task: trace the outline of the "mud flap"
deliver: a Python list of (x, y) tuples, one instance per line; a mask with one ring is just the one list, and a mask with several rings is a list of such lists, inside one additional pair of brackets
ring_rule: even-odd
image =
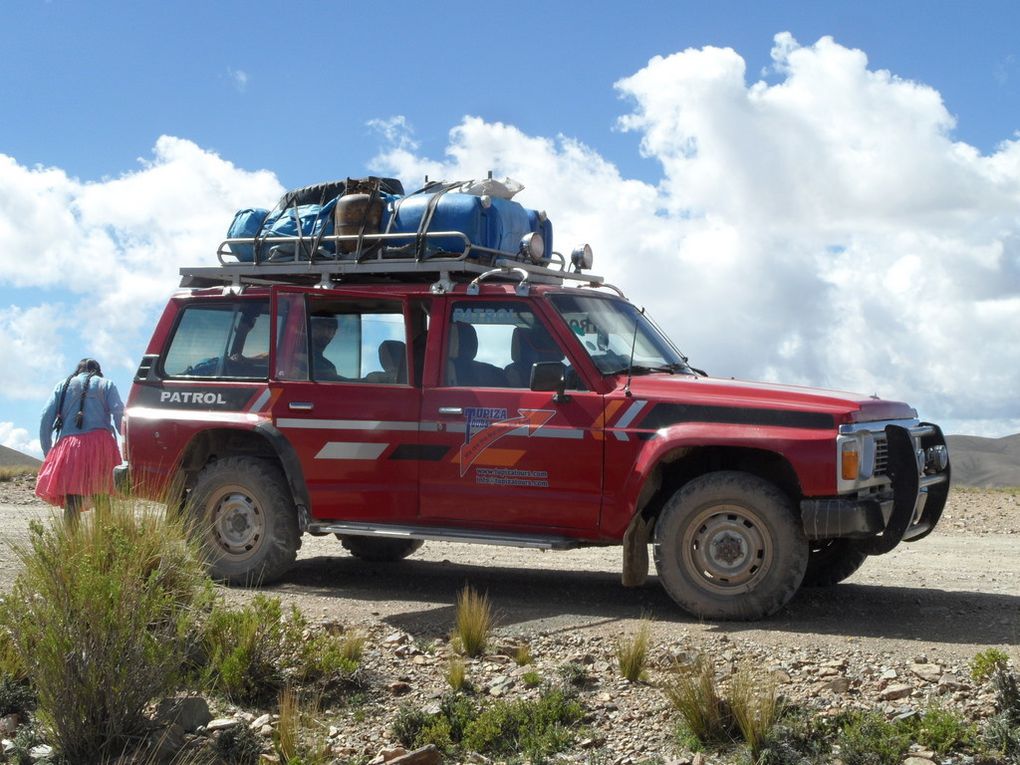
[(643, 586), (647, 580), (649, 569), (648, 547), (652, 528), (652, 521), (644, 518), (639, 512), (632, 520), (623, 538), (623, 557), (622, 586), (630, 588)]

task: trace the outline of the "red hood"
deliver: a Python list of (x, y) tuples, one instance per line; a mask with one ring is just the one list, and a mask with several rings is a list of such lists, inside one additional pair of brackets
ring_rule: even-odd
[[(831, 414), (837, 426), (844, 423), (916, 418), (916, 411), (907, 404), (855, 393), (798, 386), (684, 375), (653, 374), (633, 377), (631, 384), (632, 397), (664, 402), (731, 407), (747, 407)], [(620, 376), (620, 386), (626, 383), (625, 376)]]

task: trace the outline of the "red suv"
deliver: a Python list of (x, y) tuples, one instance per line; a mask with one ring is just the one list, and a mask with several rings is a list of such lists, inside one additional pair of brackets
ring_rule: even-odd
[(326, 256), (288, 262), (262, 261), (183, 270), (182, 288), (169, 299), (134, 380), (125, 417), (126, 465), (118, 469), (121, 484), (163, 500), (177, 486), (185, 507), (203, 519), (212, 576), (233, 583), (265, 583), (286, 573), (305, 534), (336, 534), (353, 556), (383, 562), (407, 557), (429, 539), (553, 549), (624, 545), (623, 584), (639, 585), (647, 578), (649, 543), (661, 583), (681, 608), (704, 618), (754, 619), (780, 610), (801, 585), (833, 585), (851, 575), (867, 557), (928, 535), (939, 520), (949, 489), (949, 460), (942, 432), (905, 404), (839, 392), (720, 379), (696, 370), (646, 315), (588, 269), (591, 250), (578, 250), (571, 269), (491, 256), (487, 265), (466, 253), (449, 257)]

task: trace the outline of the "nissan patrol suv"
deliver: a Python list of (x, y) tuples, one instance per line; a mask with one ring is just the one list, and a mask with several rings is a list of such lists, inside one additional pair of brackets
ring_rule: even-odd
[(134, 379), (124, 420), (126, 462), (118, 470), (118, 484), (181, 507), (198, 518), (213, 577), (233, 584), (258, 584), (280, 578), (294, 562), (303, 534), (335, 534), (351, 555), (376, 562), (408, 557), (430, 539), (551, 549), (623, 545), (623, 585), (640, 586), (648, 575), (648, 545), (664, 590), (688, 613), (711, 619), (755, 619), (776, 612), (804, 585), (830, 586), (850, 576), (868, 557), (923, 538), (934, 529), (948, 496), (950, 469), (943, 433), (903, 403), (847, 393), (716, 378), (694, 368), (652, 321), (602, 278), (590, 274), (591, 252), (587, 246), (550, 262), (515, 253), (466, 247), (459, 254), (387, 257), (385, 245), (363, 254), (362, 236), (335, 234), (336, 246), (285, 262), (270, 259), (230, 262), (232, 239), (220, 246), (218, 266), (182, 269), (182, 282), (165, 307)]

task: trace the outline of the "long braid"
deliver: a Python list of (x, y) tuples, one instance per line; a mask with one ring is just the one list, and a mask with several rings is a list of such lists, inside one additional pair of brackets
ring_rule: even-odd
[(89, 372), (83, 384), (79, 404), (79, 408), (75, 420), (76, 427), (80, 429), (83, 423), (85, 401), (87, 392), (90, 384), (91, 379), (95, 376), (96, 372)]
[(71, 380), (78, 374), (75, 372), (68, 376), (65, 380), (62, 386), (58, 402), (56, 414), (52, 428), (55, 433), (59, 434), (63, 428), (63, 407), (66, 396)]

